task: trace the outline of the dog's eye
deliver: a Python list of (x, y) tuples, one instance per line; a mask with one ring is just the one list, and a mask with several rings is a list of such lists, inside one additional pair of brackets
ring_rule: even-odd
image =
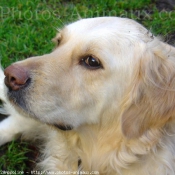
[(99, 59), (95, 58), (92, 56), (88, 56), (84, 58), (81, 60), (81, 63), (85, 66), (90, 69), (97, 69), (102, 68), (102, 66)]

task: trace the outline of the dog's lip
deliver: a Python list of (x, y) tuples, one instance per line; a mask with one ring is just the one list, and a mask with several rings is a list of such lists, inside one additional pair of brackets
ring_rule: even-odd
[[(14, 92), (17, 93), (18, 93), (22, 90), (26, 90), (22, 88), (22, 89), (18, 91), (14, 91), (10, 89), (7, 86), (7, 97), (11, 103), (18, 112), (23, 114), (25, 118), (26, 117), (32, 118), (36, 120), (37, 120), (42, 123), (44, 124), (44, 123), (55, 127), (61, 130), (65, 131), (72, 130), (74, 126), (62, 123), (55, 124), (53, 123), (48, 122), (50, 121), (45, 121), (41, 120), (41, 117), (37, 116), (34, 112), (27, 108), (25, 104), (25, 103), (24, 99), (22, 104), (18, 102), (17, 98), (14, 96), (10, 94)], [(31, 80), (30, 80), (26, 83), (30, 84), (31, 82)], [(24, 88), (26, 88), (25, 86)]]
[(51, 125), (63, 131), (68, 131), (73, 129), (73, 126), (64, 124), (54, 124), (46, 122), (43, 121), (39, 119), (40, 117), (35, 116), (37, 115), (31, 114), (31, 110), (30, 112), (22, 107), (17, 103), (16, 103), (12, 100), (10, 100), (15, 108), (24, 114), (24, 116), (26, 116), (34, 119), (39, 121), (40, 122), (44, 124), (44, 123), (50, 125)]
[(60, 124), (54, 124), (55, 127), (61, 130), (65, 131), (72, 130), (74, 128), (70, 125), (66, 125)]

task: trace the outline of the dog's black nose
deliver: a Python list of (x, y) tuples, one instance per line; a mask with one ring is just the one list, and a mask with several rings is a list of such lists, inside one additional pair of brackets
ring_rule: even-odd
[(5, 81), (6, 86), (10, 89), (16, 91), (20, 89), (25, 86), (27, 82), (29, 79), (29, 71), (28, 69), (17, 64), (14, 64), (10, 66), (5, 69), (4, 72), (5, 76), (6, 76), (4, 81)]

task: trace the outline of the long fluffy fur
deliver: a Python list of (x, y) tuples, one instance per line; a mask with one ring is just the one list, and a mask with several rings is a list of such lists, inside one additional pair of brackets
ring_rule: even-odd
[[(35, 113), (41, 114), (45, 110), (36, 106), (35, 100), (42, 99), (49, 94), (36, 95), (40, 90), (43, 91), (44, 82), (40, 79), (39, 74), (46, 81), (44, 78), (51, 75), (47, 85), (48, 87), (53, 85), (51, 81), (56, 73), (56, 81), (54, 85), (58, 86), (58, 89), (53, 89), (58, 93), (62, 103), (66, 101), (70, 108), (74, 110), (70, 111), (71, 120), (78, 127), (70, 131), (62, 131), (49, 124), (45, 124), (46, 121), (52, 123), (58, 120), (65, 121), (70, 119), (67, 115), (61, 117), (50, 114), (48, 118), (40, 116), (37, 118), (43, 122), (24, 116), (22, 112), (16, 110), (9, 102), (5, 95), (7, 91), (3, 84), (3, 74), (1, 70), (0, 75), (0, 96), (5, 103), (5, 108), (10, 116), (9, 118), (0, 123), (0, 143), (3, 144), (11, 140), (15, 134), (22, 134), (22, 138), (35, 141), (42, 140), (39, 145), (42, 155), (39, 162), (36, 167), (37, 170), (47, 171), (59, 173), (59, 171), (66, 171), (65, 174), (70, 174), (70, 172), (81, 171), (95, 172), (101, 175), (175, 175), (175, 108), (175, 48), (163, 42), (149, 34), (146, 29), (131, 20), (118, 18), (97, 18), (93, 19), (81, 20), (68, 26), (66, 31), (62, 32), (62, 35), (69, 31), (63, 44), (50, 54), (14, 64), (30, 68), (36, 84), (31, 85), (36, 88), (29, 89), (31, 97), (29, 98), (29, 102), (33, 102), (36, 107)], [(101, 51), (106, 60), (102, 60), (103, 64), (109, 63), (105, 68), (111, 71), (104, 70), (99, 73), (87, 70), (81, 67), (75, 68), (73, 72), (66, 74), (66, 66), (58, 70), (55, 58), (66, 54), (65, 59), (57, 61), (62, 66), (67, 65), (66, 60), (70, 60), (73, 56), (69, 52), (75, 40), (68, 39), (70, 35), (74, 36), (79, 28), (87, 32), (87, 37), (83, 38), (79, 36), (84, 42), (89, 41), (89, 38), (93, 39), (93, 52), (97, 52)], [(62, 84), (64, 89), (66, 85), (71, 87), (72, 94), (66, 89), (69, 96), (67, 99), (67, 94), (61, 92)], [(75, 55), (80, 51), (81, 44), (77, 43)], [(32, 64), (36, 64), (40, 65), (40, 69), (33, 70)], [(88, 30), (98, 32), (88, 37)], [(64, 42), (71, 43), (64, 48)], [(101, 39), (103, 33), (105, 33), (105, 38)], [(78, 116), (74, 116), (75, 108)], [(85, 102), (86, 111), (82, 106)], [(79, 81), (75, 82), (77, 76), (79, 77)], [(93, 115), (100, 114), (92, 119)], [(11, 124), (10, 131), (7, 125)], [(98, 46), (99, 38), (102, 40)], [(127, 51), (125, 49), (126, 45), (128, 45)], [(67, 80), (64, 80), (65, 73)], [(41, 107), (41, 102), (37, 104)], [(101, 37), (97, 37), (99, 33)], [(121, 75), (117, 75), (119, 71)], [(77, 83), (72, 84), (71, 81)]]

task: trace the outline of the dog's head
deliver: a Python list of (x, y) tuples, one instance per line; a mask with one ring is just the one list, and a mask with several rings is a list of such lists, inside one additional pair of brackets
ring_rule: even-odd
[[(131, 20), (122, 18), (112, 17), (104, 17), (102, 18), (84, 19), (66, 26), (59, 32), (54, 40), (58, 44), (53, 52), (49, 54), (24, 60), (13, 64), (5, 69), (5, 83), (8, 88), (7, 94), (11, 102), (16, 106), (18, 110), (23, 111), (25, 115), (31, 116), (48, 123), (60, 125), (68, 125), (73, 127), (77, 127), (83, 124), (99, 123), (102, 117), (108, 120), (121, 117), (121, 124), (123, 132), (127, 137), (136, 137), (141, 135), (149, 128), (163, 126), (173, 115), (174, 111), (175, 81), (174, 77), (175, 73), (175, 67), (173, 59), (175, 53), (174, 49), (155, 38), (141, 25)], [(121, 115), (117, 115), (119, 111), (122, 111)]]

